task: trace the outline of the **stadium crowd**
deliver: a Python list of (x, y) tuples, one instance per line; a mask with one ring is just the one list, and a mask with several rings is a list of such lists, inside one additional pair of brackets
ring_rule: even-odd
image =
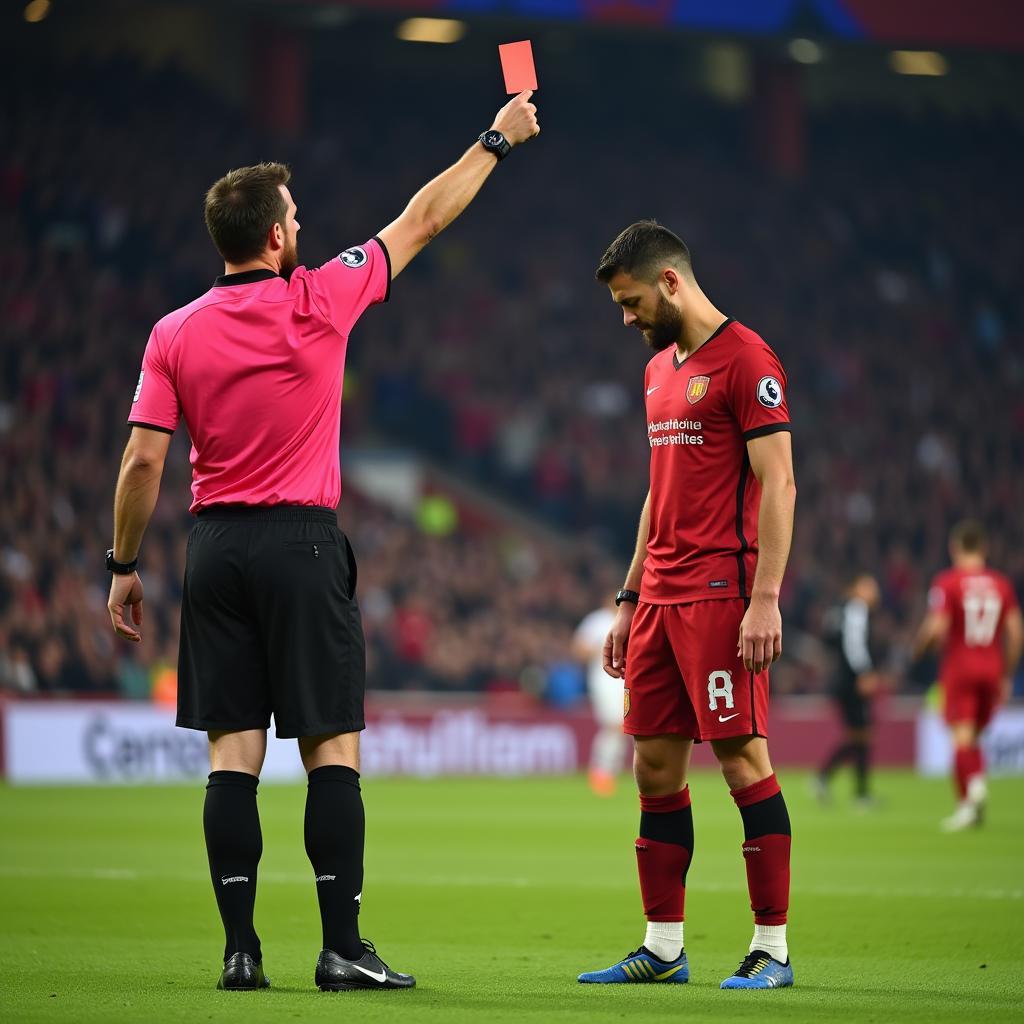
[[(691, 244), (698, 278), (717, 304), (762, 333), (788, 371), (799, 491), (796, 535), (782, 604), (790, 638), (815, 636), (822, 612), (855, 570), (878, 573), (886, 599), (876, 636), (897, 663), (931, 574), (944, 564), (947, 526), (968, 512), (989, 525), (993, 559), (1024, 591), (1024, 344), (1024, 318), (1015, 275), (1024, 262), (1024, 239), (1003, 226), (1021, 218), (1022, 148), (995, 127), (940, 119), (888, 120), (848, 111), (811, 130), (808, 174), (785, 182), (714, 132), (700, 153), (655, 140), (640, 159), (627, 149), (609, 149), (583, 176), (565, 174), (565, 145), (554, 132), (504, 164), (475, 207), (398, 280), (389, 307), (368, 311), (351, 340), (342, 443), (398, 442), (424, 453), (566, 534), (557, 547), (504, 530), (431, 536), (382, 507), (342, 497), (342, 518), (360, 562), (360, 590), (374, 686), (478, 690), (531, 678), (567, 658), (573, 628), (623, 570), (646, 488), (647, 450), (641, 388), (647, 351), (591, 276), (604, 245), (629, 221), (654, 214)], [(321, 116), (300, 143), (264, 139), (220, 102), (180, 76), (109, 65), (6, 80), (0, 122), (0, 212), (8, 243), (0, 252), (0, 461), (0, 687), (20, 691), (117, 691), (140, 698), (175, 660), (177, 607), (188, 524), (188, 441), (182, 428), (173, 442), (160, 501), (143, 550), (147, 643), (119, 645), (110, 628), (101, 558), (111, 535), (111, 495), (143, 346), (154, 321), (206, 289), (220, 270), (201, 221), (202, 191), (228, 167), (282, 156), (294, 165), (302, 261), (319, 263), (387, 223), (420, 182), (457, 155), (445, 136), (433, 141), (413, 111), (390, 116), (388, 132), (373, 131), (388, 100), (368, 95), (344, 110), (344, 131)], [(772, 684), (790, 692), (819, 687), (808, 646), (796, 642)], [(389, 132), (416, 158), (390, 167)], [(509, 195), (532, 198), (514, 218)]]

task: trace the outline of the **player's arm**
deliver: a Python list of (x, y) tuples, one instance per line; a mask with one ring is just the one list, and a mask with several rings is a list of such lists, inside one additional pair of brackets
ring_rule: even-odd
[[(453, 165), (418, 191), (401, 215), (377, 234), (389, 252), (392, 280), (435, 237), (460, 215), (474, 198), (497, 163), (497, 157), (477, 142)], [(535, 106), (529, 101), (533, 91), (527, 90), (516, 96), (498, 112), (492, 127), (501, 132), (513, 147), (539, 134)]]
[(1024, 652), (1024, 620), (1020, 607), (1014, 607), (1007, 612), (1004, 622), (1004, 647), (1005, 669), (1004, 689), (1003, 700), (1008, 699), (1012, 692), (1012, 683), (1017, 667)]
[[(632, 619), (637, 607), (633, 602), (624, 600), (619, 606), (611, 629), (605, 641), (603, 653), (604, 671), (613, 678), (624, 678), (626, 650)], [(641, 587), (644, 562), (646, 558), (650, 524), (650, 492), (648, 492), (641, 513), (635, 550), (624, 584), (623, 589), (639, 592)]]
[(923, 657), (931, 649), (942, 645), (948, 632), (950, 621), (949, 613), (943, 609), (932, 608), (926, 615), (916, 633), (912, 651), (912, 659), (916, 661)]
[[(138, 554), (143, 536), (155, 506), (171, 436), (169, 432), (134, 426), (124, 453), (115, 492), (113, 556), (116, 561), (126, 563), (134, 561)], [(142, 585), (137, 573), (129, 575), (113, 574), (108, 606), (114, 628), (119, 635), (138, 643), (141, 639), (140, 633), (130, 625), (126, 617), (126, 608), (130, 606), (132, 621), (136, 627), (142, 624)]]
[(788, 429), (749, 439), (747, 450), (752, 471), (762, 488), (758, 525), (759, 552), (749, 606), (740, 625), (738, 652), (748, 670), (760, 672), (780, 657), (782, 650), (782, 624), (778, 601), (791, 544), (795, 509), (796, 490), (792, 459), (791, 436)]

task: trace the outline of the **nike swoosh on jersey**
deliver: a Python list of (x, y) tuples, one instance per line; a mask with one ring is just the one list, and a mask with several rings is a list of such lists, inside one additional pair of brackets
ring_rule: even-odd
[(379, 983), (384, 983), (387, 975), (385, 970), (381, 970), (379, 974), (362, 967), (356, 964), (350, 964), (350, 966), (371, 978)]
[(646, 390), (646, 395), (648, 396), (661, 387), (661, 385), (654, 385)]
[(723, 716), (719, 715), (719, 722), (723, 723), (727, 722), (732, 719), (739, 716), (740, 713), (736, 713), (728, 716)]

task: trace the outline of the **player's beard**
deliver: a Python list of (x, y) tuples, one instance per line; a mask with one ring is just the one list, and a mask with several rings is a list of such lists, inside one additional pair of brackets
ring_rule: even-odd
[(647, 345), (657, 351), (661, 351), (676, 343), (681, 336), (683, 323), (681, 315), (675, 306), (659, 293), (655, 315), (649, 326), (649, 331), (642, 334)]
[(293, 238), (286, 246), (282, 253), (280, 267), (280, 277), (288, 278), (298, 265), (297, 239)]

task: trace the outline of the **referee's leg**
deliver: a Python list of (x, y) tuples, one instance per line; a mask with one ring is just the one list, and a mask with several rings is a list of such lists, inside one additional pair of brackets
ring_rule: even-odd
[(225, 967), (218, 987), (228, 989), (253, 989), (269, 984), (263, 975), (261, 946), (254, 924), (257, 871), (262, 852), (262, 838), (257, 803), (257, 788), (266, 750), (266, 729), (250, 729), (235, 731), (208, 731), (211, 770), (206, 793), (203, 821), (212, 882), (225, 930)]
[(364, 728), (365, 646), (355, 589), (357, 573), (354, 555), (331, 510), (283, 508), (266, 512), (250, 546), (250, 592), (264, 642), (275, 727), (279, 738), (296, 738), (308, 778), (304, 825), (305, 848), (313, 869), (322, 924), (322, 945), (315, 972), (317, 987), (330, 991), (364, 988), (412, 988), (413, 977), (390, 970), (359, 933), (359, 914), (362, 900), (365, 821), (359, 774), (359, 732)]
[(212, 882), (225, 933), (224, 969), (217, 987), (224, 989), (246, 990), (266, 987), (259, 939), (253, 920), (262, 839), (256, 793), (266, 747), (266, 729), (270, 721), (271, 706), (266, 663), (259, 628), (252, 615), (245, 591), (245, 560), (249, 528), (221, 517), (212, 516), (199, 518), (189, 537), (182, 602), (178, 689), (178, 725), (208, 733), (211, 768), (204, 806), (203, 821)]
[(314, 870), (322, 922), (323, 938), (322, 948), (356, 961), (364, 954), (358, 924), (358, 915), (362, 896), (365, 820), (359, 778), (359, 732), (299, 737), (299, 749), (308, 777), (308, 786), (304, 825), (305, 849)]
[(314, 870), (322, 922), (323, 944), (315, 972), (315, 984), (325, 992), (359, 988), (412, 988), (416, 980), (410, 975), (394, 971), (380, 959), (373, 944), (362, 940), (357, 922), (362, 896), (364, 837), (364, 814), (359, 781), (359, 732), (345, 732), (299, 737), (299, 750), (309, 778), (304, 828), (306, 851)]

